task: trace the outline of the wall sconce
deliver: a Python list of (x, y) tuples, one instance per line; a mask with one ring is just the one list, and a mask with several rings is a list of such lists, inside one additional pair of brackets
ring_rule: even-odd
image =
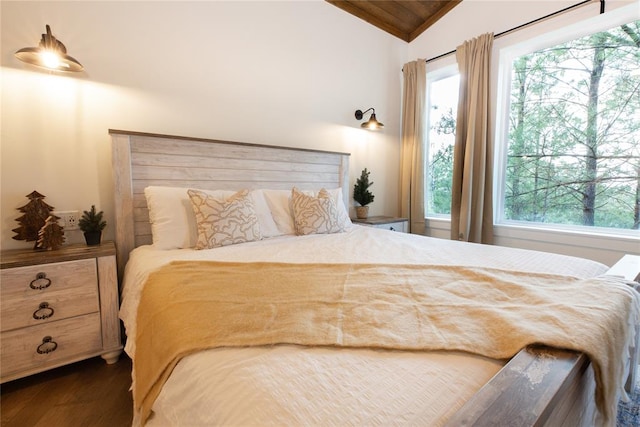
[(382, 129), (384, 127), (383, 123), (376, 121), (375, 108), (370, 108), (364, 111), (358, 110), (355, 111), (355, 116), (357, 120), (362, 120), (364, 114), (371, 110), (372, 112), (369, 120), (361, 124), (361, 127), (366, 128), (372, 130)]
[(46, 24), (46, 34), (43, 34), (38, 47), (29, 47), (18, 50), (15, 55), (18, 59), (26, 63), (50, 70), (77, 72), (82, 71), (84, 67), (74, 58), (66, 54), (67, 50), (63, 43), (56, 39), (51, 33), (50, 26)]

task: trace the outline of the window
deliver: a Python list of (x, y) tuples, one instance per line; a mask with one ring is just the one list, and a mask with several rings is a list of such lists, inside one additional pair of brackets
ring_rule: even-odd
[(629, 23), (517, 57), (511, 63), (510, 106), (508, 110), (508, 136), (499, 222), (539, 223), (617, 229), (640, 229), (640, 20)]
[(459, 76), (456, 65), (432, 72), (427, 74), (427, 124), (428, 128), (427, 145), (427, 161), (425, 193), (425, 211), (428, 216), (437, 216), (450, 215), (453, 160), (453, 150), (455, 142), (456, 119), (459, 87)]

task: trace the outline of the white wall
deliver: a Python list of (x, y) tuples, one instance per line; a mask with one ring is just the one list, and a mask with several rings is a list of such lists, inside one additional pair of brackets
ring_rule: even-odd
[[(12, 240), (19, 207), (29, 201), (24, 197), (35, 189), (48, 197), (44, 200), (59, 210), (84, 210), (94, 204), (105, 212), (108, 225), (104, 238), (113, 239), (113, 201), (109, 128), (347, 152), (351, 153), (351, 185), (364, 166), (371, 170), (376, 200), (371, 206), (371, 214), (397, 215), (401, 70), (407, 54), (407, 44), (323, 1), (310, 1), (76, 2), (1, 2), (1, 77), (2, 97), (1, 126), (1, 229), (0, 244), (2, 248), (29, 247), (33, 244)], [(85, 67), (83, 74), (50, 74), (19, 62), (12, 54), (21, 47), (36, 46), (48, 23), (53, 33)], [(386, 125), (384, 131), (375, 133), (361, 129), (353, 111), (375, 106), (378, 118)], [(66, 232), (68, 242), (83, 241), (79, 231)]]
[[(453, 50), (464, 41), (488, 32), (497, 34), (578, 3), (580, 1), (501, 1), (465, 0), (409, 45), (409, 57), (430, 59)], [(610, 265), (614, 263), (625, 253), (640, 254), (640, 238), (611, 234), (607, 235), (564, 230), (550, 229), (545, 230), (502, 225), (497, 225), (495, 229), (495, 244), (505, 246), (546, 251), (588, 258)], [(556, 31), (576, 24), (581, 32), (594, 28), (595, 21), (601, 19), (599, 2), (593, 2), (565, 12), (561, 15), (524, 28), (495, 39), (492, 57), (493, 66), (492, 73), (493, 106), (496, 106), (496, 93), (498, 85), (498, 64), (502, 51), (522, 41), (540, 37), (550, 37)], [(640, 12), (640, 0), (606, 0), (606, 16), (622, 15), (632, 19)], [(448, 239), (450, 235), (450, 221), (441, 219), (427, 219), (427, 235)], [(434, 69), (455, 63), (455, 55), (449, 55), (427, 64), (427, 69)], [(495, 109), (492, 113), (492, 119), (495, 123), (496, 114)]]
[[(409, 47), (409, 57), (429, 59), (454, 50), (466, 40), (471, 39), (485, 33), (491, 32), (497, 34), (581, 2), (578, 0), (464, 0), (451, 11), (412, 42)], [(599, 2), (593, 2), (593, 4), (586, 6), (592, 10), (599, 9)], [(607, 0), (608, 8), (613, 7), (614, 0)]]
[[(364, 167), (371, 169), (376, 198), (371, 214), (397, 215), (401, 78), (401, 65), (415, 58), (429, 58), (452, 50), (465, 40), (490, 31), (498, 33), (570, 5), (578, 1), (465, 0), (409, 45), (321, 0), (293, 1), (148, 1), (60, 2), (1, 1), (0, 5), (1, 33), (0, 192), (0, 248), (31, 247), (30, 243), (11, 240), (19, 212), (15, 209), (27, 203), (26, 195), (35, 189), (47, 196), (46, 201), (58, 210), (84, 210), (95, 204), (104, 211), (110, 224), (105, 231), (105, 239), (113, 238), (113, 201), (108, 128), (351, 152), (351, 183)], [(498, 244), (580, 255), (610, 264), (624, 252), (640, 253), (637, 241), (570, 236), (571, 245), (564, 234), (498, 229), (496, 239)], [(19, 48), (36, 45), (47, 24), (51, 25), (54, 35), (66, 44), (70, 54), (84, 64), (86, 72), (76, 75), (49, 74), (21, 63), (12, 55)], [(353, 117), (354, 110), (375, 107), (379, 119), (386, 124), (383, 133), (363, 131)], [(448, 222), (429, 221), (431, 235), (448, 238)], [(566, 15), (597, 14), (599, 1)], [(631, 2), (639, 5), (638, 0), (607, 0), (607, 11)], [(67, 232), (68, 243), (83, 241), (79, 232)], [(440, 62), (453, 61), (453, 54)]]

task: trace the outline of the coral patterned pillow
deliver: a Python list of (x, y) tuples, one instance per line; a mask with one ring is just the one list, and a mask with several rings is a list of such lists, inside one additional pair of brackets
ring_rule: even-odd
[(344, 225), (339, 219), (339, 214), (338, 209), (332, 197), (327, 190), (321, 189), (316, 197), (307, 195), (293, 187), (291, 201), (294, 220), (295, 231), (297, 235), (320, 234), (336, 233), (345, 231)]
[(226, 199), (213, 197), (202, 191), (189, 189), (188, 192), (195, 215), (198, 235), (195, 249), (206, 249), (253, 241), (261, 240), (262, 236), (258, 220), (253, 203), (248, 190), (239, 191)]

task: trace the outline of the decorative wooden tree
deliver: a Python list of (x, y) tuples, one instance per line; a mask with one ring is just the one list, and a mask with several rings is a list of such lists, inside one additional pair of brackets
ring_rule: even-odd
[(53, 250), (57, 249), (63, 244), (65, 239), (64, 234), (63, 227), (58, 224), (58, 217), (51, 215), (46, 219), (44, 226), (39, 230), (38, 235), (37, 247), (42, 249)]
[[(13, 229), (16, 235), (12, 238), (16, 240), (35, 241), (34, 249), (38, 248), (39, 231), (44, 226), (47, 219), (51, 214), (55, 207), (50, 206), (43, 200), (46, 196), (34, 191), (25, 197), (31, 200), (25, 205), (17, 209), (24, 214), (15, 220), (20, 223), (20, 227)], [(59, 218), (54, 216), (58, 220)]]

